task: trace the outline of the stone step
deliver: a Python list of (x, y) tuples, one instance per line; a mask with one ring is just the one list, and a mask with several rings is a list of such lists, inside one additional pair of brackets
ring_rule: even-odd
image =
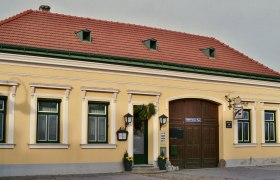
[(134, 165), (132, 171), (132, 173), (139, 174), (153, 174), (164, 173), (168, 171), (166, 170), (159, 170), (159, 168), (158, 167), (154, 167), (154, 166), (150, 164), (146, 164), (144, 165)]

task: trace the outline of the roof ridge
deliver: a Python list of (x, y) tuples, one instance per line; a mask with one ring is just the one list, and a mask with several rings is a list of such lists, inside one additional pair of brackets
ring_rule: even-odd
[(89, 17), (85, 17), (72, 15), (68, 15), (59, 13), (50, 12), (46, 12), (38, 10), (32, 10), (35, 12), (42, 13), (46, 13), (56, 15), (64, 16), (74, 18), (79, 18), (83, 19), (99, 21), (108, 23), (112, 23), (126, 25), (130, 26), (141, 27), (145, 28), (158, 30), (171, 32), (183, 34), (191, 36), (201, 37), (206, 38), (211, 38), (213, 37), (202, 35), (201, 35), (190, 33), (179, 31), (167, 29), (158, 27), (154, 27), (143, 25), (136, 24), (124, 22), (113, 21), (101, 19), (97, 19)]
[(1, 21), (0, 22), (0, 26), (6, 23), (8, 23), (19, 18), (32, 12), (34, 11), (32, 9), (28, 9), (30, 10), (27, 10), (13, 16), (7, 18)]
[(253, 62), (260, 65), (269, 70), (272, 72), (277, 73), (279, 76), (280, 74), (280, 73), (269, 67), (250, 57), (241, 52), (242, 51), (236, 50), (236, 49), (221, 41), (213, 37), (212, 37), (213, 39), (220, 43), (224, 46), (236, 52), (242, 56), (247, 58)]

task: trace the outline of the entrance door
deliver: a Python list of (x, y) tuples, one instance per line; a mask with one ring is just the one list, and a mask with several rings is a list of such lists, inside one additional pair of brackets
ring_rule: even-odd
[(219, 158), (218, 147), (219, 143), (218, 138), (219, 138), (218, 131), (218, 106), (216, 103), (209, 101), (197, 99), (183, 99), (170, 102), (169, 107), (170, 125), (170, 129), (169, 133), (170, 137), (170, 160), (173, 165), (176, 165), (182, 168), (194, 168), (217, 167)]
[(134, 119), (134, 164), (148, 164), (148, 121), (140, 121), (136, 119)]

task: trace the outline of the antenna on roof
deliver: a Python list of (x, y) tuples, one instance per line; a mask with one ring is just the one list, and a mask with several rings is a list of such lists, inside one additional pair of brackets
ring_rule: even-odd
[(41, 5), (39, 8), (40, 11), (49, 12), (50, 12), (51, 7), (47, 5)]

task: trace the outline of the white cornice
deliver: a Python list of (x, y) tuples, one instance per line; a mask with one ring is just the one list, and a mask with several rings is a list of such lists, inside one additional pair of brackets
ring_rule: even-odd
[(6, 81), (0, 80), (0, 85), (14, 86), (18, 86), (19, 84), (15, 81)]
[(156, 77), (156, 76), (160, 77), (171, 78), (192, 80), (206, 82), (211, 82), (233, 84), (237, 85), (252, 86), (264, 87), (275, 88), (280, 88), (280, 83), (276, 82), (271, 82), (267, 81), (246, 79), (242, 78), (238, 78), (219, 76), (201, 74), (193, 73), (182, 72), (178, 72), (167, 70), (152, 69), (146, 68), (127, 66), (93, 62), (72, 60), (56, 58), (41, 57), (24, 55), (19, 55), (4, 53), (0, 53), (0, 63), (5, 64), (18, 64), (22, 66), (39, 66), (56, 68), (60, 68), (82, 70), (98, 70), (103, 72), (114, 73), (126, 73), (136, 75), (146, 75)]
[(30, 87), (40, 88), (44, 88), (57, 89), (71, 90), (72, 87), (69, 85), (64, 85), (50, 84), (34, 83), (30, 83)]
[(260, 103), (265, 103), (276, 104), (280, 104), (280, 101), (270, 100), (261, 100)]
[(146, 91), (132, 90), (128, 90), (127, 93), (129, 94), (144, 95), (156, 96), (160, 96), (162, 94), (159, 92), (150, 91)]
[(243, 98), (241, 98), (241, 101), (244, 102), (256, 102), (257, 100), (257, 99)]
[(83, 87), (85, 86), (81, 87), (82, 92), (83, 91), (87, 91), (102, 92), (117, 93), (121, 92), (120, 91), (119, 89), (103, 88), (91, 87)]

